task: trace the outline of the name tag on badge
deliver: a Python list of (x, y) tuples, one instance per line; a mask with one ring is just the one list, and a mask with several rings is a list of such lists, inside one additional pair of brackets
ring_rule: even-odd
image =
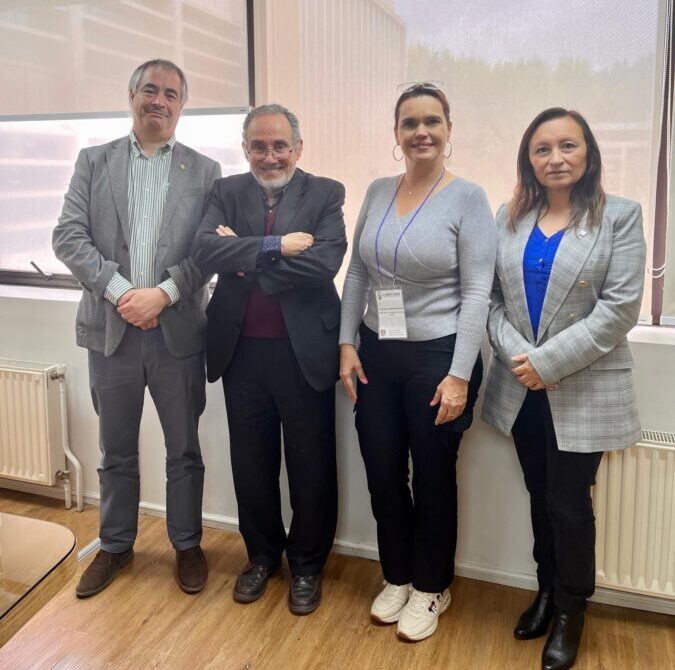
[(402, 289), (388, 289), (386, 290), (376, 290), (376, 300), (378, 311), (378, 336), (380, 340), (389, 339), (407, 339), (407, 329), (406, 324)]

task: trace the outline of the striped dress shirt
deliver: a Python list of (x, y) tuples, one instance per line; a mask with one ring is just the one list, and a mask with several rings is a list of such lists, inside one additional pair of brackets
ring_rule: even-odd
[[(128, 213), (130, 234), (129, 247), (131, 266), (131, 282), (116, 271), (105, 290), (105, 298), (116, 304), (123, 294), (133, 288), (152, 288), (154, 284), (156, 252), (164, 206), (169, 186), (168, 180), (175, 137), (173, 136), (150, 157), (143, 152), (132, 130), (130, 134), (130, 156), (128, 178)], [(180, 299), (178, 287), (171, 277), (157, 285), (170, 297), (172, 305)]]

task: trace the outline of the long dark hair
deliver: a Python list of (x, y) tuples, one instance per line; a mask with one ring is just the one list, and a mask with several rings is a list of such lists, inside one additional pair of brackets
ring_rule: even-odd
[(602, 165), (599, 147), (587, 122), (579, 112), (558, 107), (545, 110), (538, 114), (526, 129), (520, 144), (517, 161), (518, 180), (508, 208), (508, 219), (510, 227), (515, 230), (518, 221), (525, 215), (534, 210), (545, 208), (547, 204), (547, 196), (545, 188), (537, 181), (529, 157), (529, 145), (533, 135), (539, 126), (550, 120), (567, 117), (572, 118), (582, 130), (587, 149), (586, 169), (580, 180), (573, 186), (570, 196), (572, 209), (570, 225), (577, 226), (584, 215), (588, 213), (588, 224), (591, 228), (600, 224), (605, 201), (605, 194), (601, 184)]

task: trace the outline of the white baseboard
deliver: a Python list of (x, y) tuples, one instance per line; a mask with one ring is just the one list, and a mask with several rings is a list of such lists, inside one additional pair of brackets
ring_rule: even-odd
[[(63, 500), (65, 505), (65, 495), (63, 485), (59, 483), (53, 486), (48, 486), (44, 485), (1, 478), (0, 481), (0, 489), (7, 489), (41, 496)], [(83, 491), (83, 501), (87, 504), (98, 505), (100, 500), (98, 491)], [(74, 508), (76, 503), (75, 492), (73, 489), (71, 496), (71, 502)]]
[[(665, 614), (675, 615), (675, 601), (671, 599), (629, 592), (603, 587), (596, 587), (594, 595), (590, 598), (591, 602)], [(538, 587), (536, 576), (523, 573), (517, 573), (465, 563), (457, 562), (455, 571), (458, 576), (518, 588), (535, 591)]]
[[(599, 587), (591, 599), (592, 602), (666, 614), (675, 615), (675, 600)], [(537, 581), (534, 575), (514, 572), (462, 562), (457, 562), (455, 572), (458, 576), (533, 591), (537, 589)], [(369, 544), (355, 543), (337, 538), (333, 547), (335, 552), (372, 560), (379, 560), (377, 547)], [(63, 486), (49, 487), (10, 480), (2, 480), (2, 488), (55, 498), (64, 498)], [(203, 524), (208, 527), (229, 531), (238, 532), (238, 518), (229, 516), (207, 513), (203, 517)], [(164, 518), (167, 512), (165, 506), (153, 503), (140, 502), (140, 513)], [(85, 491), (83, 497), (87, 504), (99, 505), (99, 493)], [(99, 547), (96, 540), (82, 550), (83, 555), (77, 557), (81, 560)]]

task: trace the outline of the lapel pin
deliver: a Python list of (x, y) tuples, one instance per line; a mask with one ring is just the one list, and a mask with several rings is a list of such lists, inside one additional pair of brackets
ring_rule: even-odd
[(579, 232), (579, 236), (581, 237), (585, 237), (587, 234), (587, 230), (585, 229), (580, 229)]

